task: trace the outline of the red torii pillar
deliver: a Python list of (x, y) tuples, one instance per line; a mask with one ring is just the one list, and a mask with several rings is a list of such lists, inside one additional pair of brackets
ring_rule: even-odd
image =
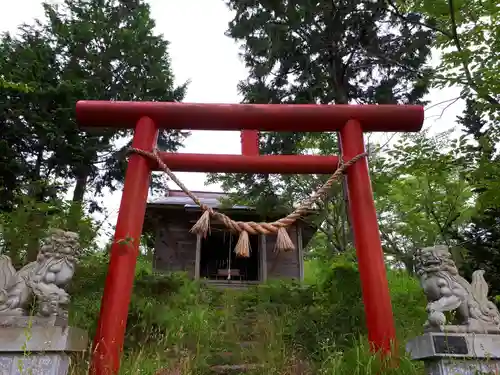
[[(339, 131), (344, 160), (348, 160), (365, 150), (363, 132), (415, 132), (421, 129), (424, 117), (422, 106), (374, 105), (306, 105), (192, 104), (186, 103), (80, 101), (76, 105), (77, 119), (82, 128), (135, 129), (132, 147), (149, 151), (155, 148), (159, 128), (201, 130), (242, 130), (242, 155), (218, 155), (161, 153), (161, 158), (173, 171), (196, 172), (311, 174), (332, 174), (340, 160), (335, 156), (289, 155), (258, 155), (258, 131), (301, 131), (314, 132)], [(94, 341), (90, 374), (104, 375), (118, 373), (137, 258), (144, 217), (151, 171), (158, 167), (141, 155), (132, 154), (129, 160), (104, 292), (98, 326)], [(392, 310), (367, 161), (363, 158), (347, 170), (349, 206), (359, 267), (369, 340), (373, 352), (390, 353), (396, 338)]]
[(259, 132), (256, 130), (242, 130), (241, 133), (241, 145), (242, 155), (247, 156), (259, 156)]

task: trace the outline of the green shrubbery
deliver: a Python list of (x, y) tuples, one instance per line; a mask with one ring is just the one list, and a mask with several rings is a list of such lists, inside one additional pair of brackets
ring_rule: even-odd
[[(257, 362), (266, 364), (257, 374), (289, 374), (295, 362), (306, 362), (314, 374), (363, 374), (376, 373), (380, 365), (368, 352), (365, 337), (364, 313), (356, 264), (347, 256), (338, 258), (329, 265), (308, 264), (308, 269), (314, 269), (315, 278), (304, 285), (291, 282), (273, 282), (241, 292), (212, 290), (190, 280), (182, 274), (156, 275), (151, 272), (151, 261), (142, 257), (138, 263), (135, 286), (128, 320), (123, 374), (152, 374), (161, 367), (181, 367), (185, 374), (208, 374), (209, 365), (221, 363), (220, 352), (227, 351), (234, 353), (233, 362)], [(82, 260), (72, 287), (73, 303), (71, 313), (72, 324), (88, 329), (92, 334), (95, 330), (107, 265), (107, 255), (91, 255)], [(389, 277), (399, 338), (403, 339), (419, 333), (425, 316), (425, 301), (417, 282), (402, 272), (390, 271)], [(418, 374), (417, 366), (403, 359), (400, 367), (387, 373)], [(239, 342), (252, 342), (248, 347), (241, 349)]]
[[(352, 253), (326, 261), (307, 260), (304, 284), (276, 281), (244, 291), (227, 291), (213, 290), (190, 280), (183, 274), (158, 275), (152, 272), (151, 259), (140, 257), (137, 264), (134, 290), (130, 307), (122, 368), (122, 374), (154, 374), (157, 369), (168, 367), (182, 368), (182, 374), (209, 374), (209, 366), (229, 361), (221, 356), (220, 352), (232, 352), (231, 363), (260, 363), (265, 365), (257, 374), (297, 374), (292, 369), (299, 363), (306, 364), (312, 374), (362, 374), (377, 373), (380, 365), (368, 352), (365, 337), (366, 332), (358, 271)], [(93, 244), (94, 230), (90, 220), (79, 220), (79, 212), (72, 207), (57, 203), (27, 203), (13, 212), (0, 215), (3, 251), (15, 257), (17, 263), (25, 263), (31, 246), (35, 246), (50, 226), (57, 226), (66, 229), (77, 229), (82, 235), (83, 253), (70, 289), (72, 300), (70, 315), (72, 325), (86, 329), (91, 335), (95, 332), (109, 258), (107, 252), (95, 252)], [(418, 283), (404, 272), (388, 272), (398, 335), (402, 344), (406, 338), (419, 334), (425, 317), (425, 300)], [(403, 359), (398, 367), (385, 373), (418, 374), (419, 368)], [(74, 374), (85, 374), (88, 363), (87, 358), (79, 358), (74, 367)], [(248, 346), (241, 346), (240, 342), (250, 342)], [(305, 369), (299, 373), (308, 374)]]
[(81, 246), (84, 253), (93, 253), (96, 249), (95, 240), (97, 231), (95, 223), (87, 216), (83, 216), (81, 206), (57, 199), (52, 199), (42, 202), (28, 196), (19, 197), (19, 203), (11, 211), (5, 212), (0, 211), (0, 253), (4, 253), (10, 257), (16, 269), (29, 262), (35, 260), (39, 250), (41, 239), (46, 236), (48, 229), (57, 228), (79, 232)]

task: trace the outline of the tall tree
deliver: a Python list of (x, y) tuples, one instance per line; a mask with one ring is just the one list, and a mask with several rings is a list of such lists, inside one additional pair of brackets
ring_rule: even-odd
[(470, 224), (466, 229), (461, 238), (463, 246), (468, 250), (461, 268), (466, 276), (470, 277), (475, 270), (480, 269), (485, 270), (488, 276), (488, 282), (491, 288), (492, 295), (500, 296), (500, 209), (494, 207), (483, 210), (479, 215), (474, 216)]
[[(104, 133), (99, 135), (85, 134), (76, 131), (74, 120), (74, 102), (79, 99), (169, 101), (180, 101), (184, 96), (186, 85), (175, 87), (168, 54), (168, 42), (154, 32), (155, 23), (151, 16), (150, 6), (143, 0), (122, 1), (118, 0), (65, 0), (62, 5), (43, 3), (47, 22), (40, 26), (54, 48), (61, 62), (60, 73), (62, 82), (70, 82), (73, 87), (71, 106), (62, 111), (67, 118), (62, 124), (66, 127), (68, 137), (77, 138), (80, 143), (79, 152), (75, 154), (70, 141), (67, 147), (58, 148), (58, 154), (64, 159), (70, 154), (75, 155), (70, 164), (76, 183), (73, 200), (81, 201), (88, 186), (98, 193), (105, 187), (115, 189), (115, 182), (123, 179), (124, 165), (124, 147), (116, 148), (116, 141), (130, 132)], [(163, 130), (160, 135), (158, 146), (165, 150), (175, 151), (188, 133), (184, 132)]]
[[(466, 2), (457, 0), (439, 0), (435, 1), (421, 0), (387, 0), (390, 11), (406, 22), (412, 22), (436, 32), (436, 37), (434, 45), (441, 53), (441, 60), (433, 78), (433, 84), (437, 87), (456, 85), (462, 88), (462, 97), (475, 100), (477, 105), (481, 106), (482, 110), (498, 120), (500, 108), (500, 62), (498, 58), (500, 54), (500, 30), (498, 26), (500, 22), (500, 10), (496, 1), (471, 0)], [(418, 20), (409, 18), (418, 13), (422, 18)]]
[[(187, 85), (175, 87), (168, 54), (168, 42), (161, 36), (154, 33), (155, 24), (151, 17), (149, 5), (140, 0), (127, 1), (107, 0), (68, 0), (57, 4), (44, 3), (45, 18), (30, 25), (22, 25), (16, 38), (6, 33), (2, 38), (0, 48), (0, 67), (1, 87), (0, 96), (2, 139), (0, 143), (0, 204), (2, 210), (11, 210), (24, 201), (19, 197), (25, 193), (38, 202), (48, 201), (67, 192), (71, 185), (75, 186), (73, 197), (75, 210), (81, 211), (85, 192), (91, 189), (94, 193), (88, 206), (91, 210), (100, 208), (94, 198), (106, 188), (113, 190), (123, 180), (125, 163), (125, 149), (131, 133), (126, 131), (116, 132), (84, 133), (77, 128), (75, 117), (75, 103), (79, 99), (181, 101)], [(172, 151), (178, 149), (188, 133), (177, 131), (162, 131), (158, 141), (158, 148)], [(28, 260), (36, 256), (37, 242), (35, 236), (28, 250)], [(77, 221), (67, 224), (76, 228), (78, 215), (71, 215)], [(28, 90), (19, 90), (18, 83), (27, 85)], [(33, 225), (40, 216), (33, 213)]]
[[(246, 103), (319, 103), (323, 104), (372, 103), (386, 104), (403, 103), (421, 103), (422, 96), (427, 92), (429, 72), (425, 65), (429, 55), (433, 32), (418, 25), (403, 21), (389, 12), (384, 1), (356, 1), (352, 0), (330, 1), (297, 0), (276, 2), (267, 0), (243, 1), (230, 0), (226, 2), (235, 15), (229, 26), (228, 35), (242, 44), (242, 55), (245, 63), (250, 72), (248, 79), (238, 86)], [(219, 175), (211, 177), (211, 181), (220, 181), (226, 189), (237, 186), (238, 195), (254, 201), (258, 206), (276, 207), (278, 203), (290, 209), (293, 201), (303, 199), (324, 180), (324, 176), (280, 176)], [(296, 154), (314, 152), (339, 153), (335, 133), (319, 134), (297, 133), (266, 133), (261, 135), (261, 152), (268, 154)], [(325, 205), (329, 223), (335, 223), (335, 229), (328, 227), (329, 240), (334, 240), (334, 233), (339, 233), (332, 247), (343, 250), (347, 246), (345, 230), (345, 209), (337, 210), (345, 204), (342, 189), (333, 194), (333, 201)], [(414, 15), (414, 20), (420, 20), (419, 15)]]
[(461, 140), (451, 138), (451, 131), (431, 135), (426, 131), (414, 134), (404, 134), (389, 151), (378, 156), (372, 166), (374, 178), (374, 190), (382, 241), (385, 253), (394, 257), (396, 261), (402, 263), (409, 272), (413, 271), (415, 250), (421, 247), (431, 246), (437, 243), (445, 243), (460, 255), (462, 249), (458, 234), (462, 234), (466, 229), (470, 219), (475, 212), (472, 186), (467, 180), (467, 170), (464, 156), (455, 154)]
[(498, 129), (498, 124), (492, 124), (484, 114), (484, 106), (478, 104), (477, 100), (469, 99), (466, 103), (466, 108), (463, 115), (459, 118), (459, 122), (463, 125), (464, 137), (471, 136), (473, 140), (464, 146), (469, 174), (469, 180), (476, 197), (476, 212), (469, 225), (459, 238), (467, 252), (464, 264), (462, 268), (467, 276), (471, 276), (472, 272), (477, 269), (484, 269), (488, 274), (488, 278), (494, 294), (500, 294), (500, 242), (500, 198), (498, 194), (500, 187), (500, 182), (498, 178), (500, 174), (500, 156), (497, 151), (500, 141)]
[(7, 34), (2, 37), (0, 48), (0, 70), (5, 82), (24, 82), (28, 85), (22, 90), (15, 86), (5, 85), (0, 92), (0, 105), (2, 109), (0, 116), (2, 131), (0, 162), (0, 196), (2, 210), (10, 210), (15, 202), (15, 197), (24, 194), (29, 194), (40, 201), (57, 193), (53, 188), (56, 179), (65, 177), (65, 166), (59, 166), (53, 163), (53, 152), (58, 141), (57, 128), (50, 117), (57, 107), (56, 90), (58, 84), (56, 59), (51, 48), (40, 33), (33, 33), (23, 28), (19, 39), (14, 39)]
[[(150, 15), (150, 8), (144, 1), (88, 0), (68, 0), (61, 4), (44, 3), (45, 19), (32, 25), (24, 25), (17, 39), (7, 34), (2, 41), (0, 70), (3, 81), (26, 82), (35, 88), (27, 93), (6, 89), (1, 92), (7, 97), (2, 103), (8, 110), (8, 121), (15, 125), (17, 141), (13, 139), (9, 144), (15, 147), (24, 147), (22, 158), (35, 161), (41, 166), (47, 167), (53, 178), (71, 179), (76, 184), (73, 201), (82, 201), (85, 192), (89, 187), (99, 194), (105, 188), (116, 189), (116, 182), (123, 180), (124, 158), (124, 144), (130, 132), (105, 132), (90, 134), (81, 132), (76, 125), (74, 111), (76, 101), (82, 99), (121, 100), (178, 101), (184, 97), (186, 85), (175, 87), (168, 54), (168, 42), (154, 33), (155, 24)], [(166, 150), (176, 150), (188, 133), (176, 131), (163, 131), (160, 135), (158, 146)], [(46, 179), (50, 176), (37, 176), (35, 170), (32, 174), (35, 179)]]
[(469, 272), (475, 267), (485, 268), (493, 273), (492, 283), (496, 292), (500, 294), (500, 269), (497, 265), (498, 251), (498, 239), (500, 235), (500, 228), (496, 219), (500, 210), (500, 200), (497, 193), (500, 186), (497, 177), (500, 173), (500, 157), (496, 151), (500, 142), (500, 61), (498, 57), (500, 53), (500, 9), (496, 1), (485, 1), (473, 0), (466, 2), (455, 0), (428, 1), (424, 0), (387, 0), (395, 14), (405, 19), (401, 11), (411, 11), (420, 14), (425, 19), (421, 24), (435, 31), (437, 36), (434, 45), (441, 54), (441, 60), (433, 79), (433, 86), (438, 87), (455, 85), (461, 89), (460, 96), (466, 103), (466, 108), (462, 116), (458, 118), (464, 133), (463, 138), (469, 142), (462, 142), (461, 151), (467, 159), (468, 179), (476, 198), (476, 214), (461, 240), (468, 253), (467, 261), (464, 267)]

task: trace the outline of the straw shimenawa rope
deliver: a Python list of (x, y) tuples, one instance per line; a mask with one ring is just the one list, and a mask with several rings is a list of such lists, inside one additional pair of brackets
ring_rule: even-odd
[(194, 203), (200, 207), (203, 213), (197, 223), (192, 227), (191, 232), (201, 236), (206, 237), (209, 230), (210, 222), (210, 218), (218, 220), (224, 224), (232, 233), (239, 233), (239, 239), (234, 251), (238, 256), (249, 257), (251, 251), (250, 247), (249, 234), (255, 235), (260, 234), (266, 235), (273, 234), (277, 235), (275, 251), (289, 251), (294, 250), (295, 246), (289, 236), (286, 229), (307, 212), (318, 199), (323, 199), (327, 196), (330, 189), (334, 182), (342, 176), (344, 171), (363, 157), (367, 156), (366, 152), (357, 155), (346, 162), (341, 162), (336, 170), (331, 176), (317, 191), (290, 214), (276, 221), (270, 223), (260, 222), (262, 223), (234, 221), (224, 214), (216, 211), (201, 202), (198, 197), (191, 192), (176, 176), (161, 159), (156, 150), (151, 152), (131, 147), (128, 152), (141, 155), (157, 163), (160, 169), (166, 173), (183, 191), (187, 195), (192, 199)]

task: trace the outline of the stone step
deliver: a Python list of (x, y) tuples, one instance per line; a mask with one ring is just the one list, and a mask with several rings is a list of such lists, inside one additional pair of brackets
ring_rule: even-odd
[(219, 374), (243, 374), (248, 373), (248, 372), (257, 370), (259, 368), (263, 367), (262, 365), (258, 364), (239, 364), (235, 365), (219, 365), (211, 366), (210, 369), (212, 373)]
[(243, 314), (245, 313), (234, 315), (224, 316), (224, 313), (221, 312), (219, 316), (224, 318), (225, 323), (231, 324), (229, 323), (240, 325), (238, 326), (254, 325), (258, 323), (258, 317), (255, 313), (255, 315), (251, 314)]
[(221, 350), (217, 352), (210, 358), (209, 363), (212, 363), (214, 365), (223, 365), (240, 362), (251, 362), (259, 360), (254, 353), (250, 350), (255, 347), (257, 343), (253, 341), (244, 341), (234, 345), (230, 348)]
[[(256, 311), (250, 310), (245, 310), (236, 312), (232, 311), (226, 317), (237, 320), (238, 324), (242, 325), (247, 324), (253, 324), (258, 320), (259, 315)], [(213, 308), (217, 314), (224, 316), (225, 310), (230, 310), (233, 308), (230, 306), (214, 306)]]
[(232, 345), (233, 348), (238, 349), (244, 349), (242, 350), (250, 349), (259, 344), (257, 343), (259, 342), (255, 341), (247, 340), (249, 341), (245, 341), (233, 342), (229, 344)]
[(215, 289), (224, 290), (230, 289), (231, 290), (245, 290), (254, 285), (255, 285), (255, 283), (249, 282), (250, 283), (234, 281), (233, 282), (225, 280), (221, 280), (219, 281), (214, 281), (206, 282), (205, 285), (215, 288)]
[[(249, 308), (247, 309), (241, 310), (239, 311), (242, 315), (247, 316), (257, 316), (258, 314), (258, 312), (253, 309)], [(234, 309), (234, 306), (230, 306), (216, 305), (212, 307), (217, 311), (223, 311), (227, 309)]]

